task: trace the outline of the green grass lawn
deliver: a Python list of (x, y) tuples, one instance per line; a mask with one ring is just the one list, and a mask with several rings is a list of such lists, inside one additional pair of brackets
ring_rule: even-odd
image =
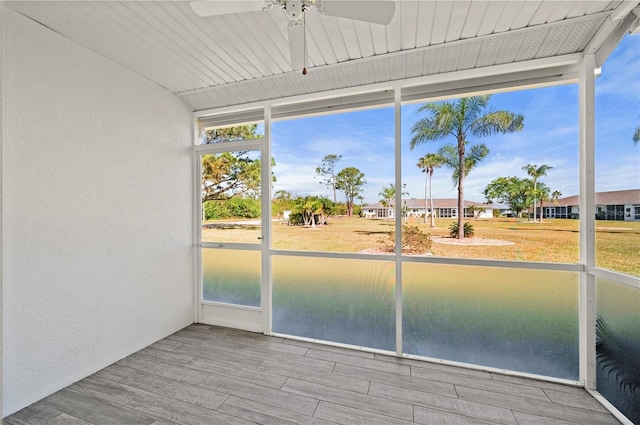
[[(579, 220), (545, 219), (543, 223), (532, 222), (525, 219), (507, 218), (494, 219), (468, 220), (475, 228), (475, 237), (505, 240), (515, 244), (507, 246), (462, 246), (433, 244), (431, 251), (435, 256), (523, 261), (575, 263), (579, 262)], [(379, 240), (394, 229), (394, 221), (351, 217), (332, 217), (327, 225), (312, 227), (294, 226), (273, 222), (272, 245), (274, 249), (292, 250), (347, 252), (357, 252), (382, 246)], [(596, 221), (596, 261), (598, 266), (636, 276), (640, 275), (640, 222)], [(203, 241), (257, 243), (260, 231), (255, 224), (235, 228), (203, 229)], [(448, 226), (455, 220), (450, 218), (436, 219), (436, 228), (432, 229), (419, 218), (410, 218), (408, 224), (416, 225), (433, 236), (448, 236)]]

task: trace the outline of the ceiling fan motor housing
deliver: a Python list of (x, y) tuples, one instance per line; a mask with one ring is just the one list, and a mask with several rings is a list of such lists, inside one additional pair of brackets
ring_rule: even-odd
[(284, 4), (283, 8), (290, 20), (297, 20), (301, 17), (304, 12), (305, 8), (305, 3), (301, 0), (287, 0)]

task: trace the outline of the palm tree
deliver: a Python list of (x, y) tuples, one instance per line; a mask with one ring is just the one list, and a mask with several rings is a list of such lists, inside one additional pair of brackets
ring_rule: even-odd
[(551, 193), (551, 199), (555, 204), (556, 206), (560, 205), (558, 204), (558, 200), (562, 195), (562, 193), (560, 191), (556, 190)]
[[(452, 169), (452, 179), (455, 186), (458, 181), (460, 173), (459, 171), (458, 150), (456, 145), (452, 144), (446, 144), (439, 149), (438, 153), (443, 159), (443, 164)], [(489, 149), (485, 144), (481, 143), (472, 146), (466, 153), (464, 160), (464, 178), (466, 178), (471, 170), (483, 159), (489, 154)]]
[(541, 210), (540, 213), (539, 222), (542, 223), (543, 221), (543, 214), (544, 216), (543, 208), (544, 202), (552, 199), (551, 197), (551, 193), (550, 188), (543, 183), (541, 183), (538, 187), (538, 189), (536, 193), (540, 200), (540, 206)]
[[(388, 209), (393, 206), (393, 201), (395, 198), (395, 185), (390, 183), (389, 187), (383, 187), (382, 192), (378, 193), (381, 198), (380, 203), (386, 208)], [(389, 217), (389, 214), (385, 214), (385, 217)]]
[[(383, 206), (389, 208), (394, 207), (394, 202), (396, 194), (395, 185), (390, 183), (389, 187), (383, 187), (383, 191), (378, 194), (383, 198), (379, 201)], [(403, 196), (408, 196), (410, 193), (402, 191), (401, 194)], [(406, 184), (401, 187), (405, 188)], [(406, 221), (406, 215), (405, 217), (405, 223)], [(387, 216), (390, 217), (390, 215)], [(405, 203), (406, 205), (406, 200)]]
[(547, 165), (542, 165), (538, 167), (537, 164), (529, 164), (521, 168), (526, 171), (533, 181), (534, 188), (533, 189), (533, 195), (534, 207), (533, 211), (534, 215), (533, 220), (535, 223), (536, 219), (536, 201), (538, 196), (537, 187), (537, 179), (543, 176), (546, 176), (548, 170), (552, 169), (554, 167)]
[[(457, 155), (457, 165), (454, 171), (457, 175), (458, 201), (458, 239), (464, 239), (464, 180), (468, 173), (466, 168), (468, 159), (467, 150), (469, 138), (475, 137), (479, 138), (499, 133), (509, 133), (522, 130), (524, 119), (523, 115), (504, 110), (495, 111), (486, 109), (491, 95), (486, 95), (458, 99), (452, 102), (430, 102), (423, 105), (418, 111), (427, 113), (427, 116), (417, 121), (411, 131), (413, 136), (410, 143), (411, 151), (419, 144), (427, 142), (441, 140), (453, 135), (456, 140), (455, 148)], [(489, 153), (487, 147), (481, 144), (470, 147), (469, 152), (478, 154), (478, 150), (486, 152), (484, 156), (477, 156), (476, 163)]]
[(429, 153), (420, 158), (416, 166), (422, 170), (425, 174), (426, 179), (425, 186), (425, 210), (424, 223), (427, 224), (427, 191), (430, 204), (430, 208), (431, 222), (430, 227), (435, 229), (435, 221), (434, 208), (432, 194), (432, 177), (435, 169), (444, 164), (444, 159), (440, 154)]
[(323, 210), (325, 206), (321, 199), (317, 197), (312, 196), (308, 196), (303, 198), (298, 198), (296, 201), (296, 205), (297, 209), (302, 215), (304, 222), (305, 226), (310, 225), (315, 228), (316, 224), (315, 217), (321, 214), (323, 214)]

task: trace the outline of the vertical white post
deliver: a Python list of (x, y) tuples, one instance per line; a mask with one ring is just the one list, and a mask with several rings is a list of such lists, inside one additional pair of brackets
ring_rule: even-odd
[(263, 165), (261, 171), (261, 218), (262, 232), (261, 255), (261, 302), (263, 329), (263, 333), (268, 336), (271, 332), (272, 322), (272, 287), (271, 258), (270, 254), (271, 246), (272, 217), (271, 204), (271, 110), (271, 105), (266, 105), (264, 109), (264, 139), (261, 155), (261, 162)]
[(595, 75), (595, 55), (589, 54), (584, 56), (580, 66), (579, 87), (579, 182), (580, 186), (579, 207), (580, 229), (580, 263), (585, 266), (585, 270), (580, 274), (579, 307), (580, 380), (587, 389), (596, 390), (596, 355), (595, 351), (596, 335), (595, 276), (588, 271), (595, 265)]
[(394, 110), (395, 132), (395, 225), (396, 232), (395, 245), (396, 246), (395, 253), (396, 262), (395, 267), (396, 289), (395, 293), (396, 309), (396, 355), (400, 357), (403, 352), (403, 320), (402, 316), (403, 310), (402, 287), (402, 215), (401, 211), (402, 203), (401, 152), (401, 89), (399, 85), (394, 88)]
[[(2, 315), (2, 289), (3, 285), (2, 278), (2, 231), (2, 226), (1, 222), (2, 214), (2, 184), (0, 184), (0, 424), (2, 424), (2, 374), (2, 330), (3, 326), (2, 324), (3, 320)], [(3, 20), (4, 14), (3, 15), (4, 2), (0, 1), (0, 99), (2, 99), (2, 91), (3, 69), (2, 64), (3, 32), (4, 24)], [(0, 183), (2, 180), (2, 130), (2, 102), (0, 102)]]
[[(193, 233), (192, 237), (193, 243), (193, 277), (194, 283), (193, 306), (194, 323), (198, 323), (202, 316), (202, 304), (201, 300), (202, 288), (202, 269), (201, 265), (202, 251), (200, 244), (202, 232), (202, 223), (204, 219), (204, 205), (202, 201), (201, 163), (199, 153), (193, 148), (192, 159), (193, 192), (192, 196), (194, 209), (192, 213), (193, 221)], [(204, 134), (204, 131), (200, 129), (197, 118), (194, 118), (193, 127), (193, 147), (197, 146)]]

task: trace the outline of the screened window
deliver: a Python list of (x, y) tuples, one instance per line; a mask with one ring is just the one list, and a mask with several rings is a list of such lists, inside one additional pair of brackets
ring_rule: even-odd
[[(431, 235), (433, 242), (431, 251), (434, 256), (546, 262), (577, 263), (579, 258), (579, 225), (576, 212), (579, 189), (578, 170), (578, 85), (572, 84), (466, 97), (415, 100), (402, 106), (402, 181), (413, 203), (423, 206), (409, 218), (408, 224), (415, 225)], [(499, 119), (503, 120), (500, 125), (478, 124)], [(459, 219), (460, 206), (464, 216)]]
[(640, 125), (640, 34), (632, 34), (625, 37), (602, 66), (602, 73), (596, 80), (596, 232), (596, 265), (603, 268), (640, 277), (640, 217), (638, 213), (640, 201), (640, 142), (638, 138)]

